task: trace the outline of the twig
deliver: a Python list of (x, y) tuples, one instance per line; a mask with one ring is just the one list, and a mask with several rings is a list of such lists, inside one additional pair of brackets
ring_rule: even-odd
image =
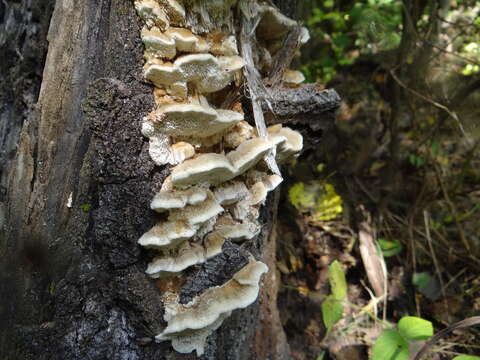
[(445, 106), (435, 101), (420, 93), (415, 90), (410, 88), (403, 83), (396, 75), (393, 69), (390, 72), (390, 73), (397, 83), (402, 87), (408, 91), (419, 97), (424, 100), (447, 113), (454, 119), (455, 119), (463, 136), (466, 136), (463, 126), (460, 121), (456, 113), (450, 110)]
[(474, 316), (476, 317), (471, 317), (464, 320), (458, 322), (442, 330), (436, 334), (428, 341), (424, 345), (420, 350), (415, 356), (412, 360), (420, 360), (430, 347), (434, 344), (440, 339), (449, 333), (457, 329), (460, 329), (478, 325), (480, 324), (480, 316)]
[(411, 250), (412, 264), (413, 271), (415, 274), (417, 269), (416, 264), (416, 250), (414, 241), (413, 228), (413, 215), (408, 217), (408, 226), (409, 240)]
[(441, 52), (449, 54), (455, 56), (464, 60), (467, 62), (478, 65), (480, 64), (479, 62), (461, 55), (452, 51), (447, 50), (430, 42), (427, 40), (422, 40), (426, 43)]
[(379, 200), (370, 193), (370, 192), (365, 186), (358, 178), (357, 176), (354, 176), (354, 179), (356, 183), (359, 187), (368, 197), (373, 203), (378, 204)]
[(453, 22), (448, 20), (441, 16), (437, 16), (440, 21), (447, 23), (447, 24), (456, 26), (461, 27), (474, 27), (475, 19), (471, 22), (467, 24), (463, 24), (459, 22)]
[(445, 289), (449, 287), (455, 280), (467, 270), (467, 268), (463, 268), (463, 269), (451, 278), (445, 286)]
[(443, 182), (439, 173), (437, 165), (434, 165), (436, 176), (441, 188), (442, 192), (447, 203), (452, 213), (453, 217), (455, 223), (461, 240), (465, 247), (468, 252), (470, 251), (470, 244), (469, 244), (462, 227), (460, 223), (458, 213), (455, 206), (451, 200)]
[[(458, 259), (465, 259), (465, 254), (462, 254), (455, 251), (456, 250), (448, 246), (449, 242), (448, 241), (437, 229), (433, 229), (433, 230), (439, 239), (441, 239), (444, 244), (448, 249), (448, 253), (452, 255)], [(480, 266), (480, 259), (477, 259), (474, 255), (470, 254), (469, 253), (468, 258), (468, 259)]]
[(268, 77), (264, 82), (274, 88), (278, 86), (281, 82), (285, 71), (288, 67), (292, 61), (301, 44), (300, 40), (301, 36), (302, 27), (297, 24), (288, 34), (285, 40), (282, 48), (275, 56), (273, 60), (273, 64), (272, 69)]
[[(267, 137), (267, 130), (261, 104), (262, 97), (265, 101), (268, 94), (262, 81), (261, 76), (254, 64), (252, 45), (254, 32), (259, 22), (260, 18), (258, 12), (257, 4), (244, 1), (239, 4), (242, 11), (242, 23), (240, 40), (241, 46), (241, 53), (244, 60), (245, 60), (244, 73), (250, 93), (254, 119), (259, 136), (263, 137)], [(271, 150), (265, 155), (264, 159), (267, 165), (273, 173), (280, 175), (280, 171), (275, 159), (275, 150)]]
[(427, 240), (433, 261), (435, 268), (440, 284), (445, 307), (445, 311), (447, 312), (447, 318), (449, 323), (451, 319), (450, 313), (448, 309), (448, 304), (446, 298), (445, 286), (441, 274), (440, 269), (434, 250), (431, 237), (430, 231), (429, 216), (427, 210), (423, 211), (426, 236)]
[[(447, 46), (454, 43), (458, 38), (462, 36), (467, 32), (465, 28), (464, 28), (460, 30), (459, 33), (452, 37), (449, 44)], [(440, 55), (440, 53), (438, 53), (433, 55), (428, 59), (428, 63), (431, 63), (434, 59)], [(475, 19), (469, 24), (466, 26), (474, 26)], [(447, 21), (438, 16), (438, 17), (440, 20), (441, 21), (447, 22)]]
[(471, 163), (474, 157), (477, 148), (480, 144), (480, 138), (475, 141), (475, 143), (471, 149), (467, 152), (465, 161), (463, 163), (462, 168), (458, 177), (457, 176), (458, 180), (456, 186), (454, 187), (454, 191), (456, 192), (460, 186), (461, 186), (470, 166), (471, 168)]

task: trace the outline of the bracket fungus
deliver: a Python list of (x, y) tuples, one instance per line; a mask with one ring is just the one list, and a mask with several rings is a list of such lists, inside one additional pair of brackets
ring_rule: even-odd
[(219, 218), (214, 231), (208, 235), (208, 237), (219, 238), (227, 239), (232, 241), (237, 242), (244, 240), (249, 240), (255, 237), (260, 231), (260, 225), (256, 222), (248, 222), (250, 221), (240, 222), (233, 220), (235, 219), (224, 217)]
[(208, 52), (210, 49), (210, 47), (206, 40), (194, 34), (187, 29), (183, 28), (177, 28), (171, 27), (166, 30), (165, 34), (173, 39), (175, 43), (176, 50), (180, 52), (191, 53), (197, 53)]
[(169, 251), (161, 256), (154, 258), (152, 262), (150, 262), (145, 272), (153, 278), (158, 278), (165, 274), (178, 273), (187, 268), (193, 265), (205, 262), (209, 258), (213, 257), (221, 252), (225, 238), (219, 237), (207, 237), (203, 244), (196, 243), (192, 243), (188, 241), (183, 242), (175, 251)]
[(230, 152), (227, 155), (212, 153), (203, 154), (188, 160), (177, 166), (173, 170), (171, 175), (172, 183), (178, 186), (186, 186), (203, 183), (207, 183), (215, 185), (228, 181), (240, 175), (257, 164), (269, 151), (273, 149), (279, 144), (283, 146), (289, 143), (288, 139), (281, 134), (275, 134), (275, 136), (267, 137), (256, 137), (241, 144), (234, 150)]
[(157, 0), (159, 4), (164, 10), (169, 20), (169, 24), (178, 25), (182, 25), (185, 20), (185, 15), (186, 15), (184, 7), (176, 0)]
[(143, 42), (145, 46), (145, 54), (147, 58), (150, 57), (164, 58), (171, 59), (175, 57), (176, 53), (175, 40), (161, 32), (158, 28), (155, 27), (151, 29), (145, 27), (142, 31), (141, 36)]
[[(233, 82), (238, 86), (243, 81), (241, 70), (252, 59), (239, 57), (232, 8), (238, 0), (213, 1), (201, 0), (135, 0), (135, 7), (145, 26), (140, 35), (145, 47), (144, 77), (152, 83), (156, 107), (143, 119), (141, 132), (149, 141), (149, 155), (157, 165), (175, 165), (151, 201), (151, 209), (166, 216), (138, 239), (139, 245), (156, 250), (156, 255), (148, 265), (146, 272), (150, 277), (160, 279), (185, 276), (191, 266), (208, 266), (227, 254), (232, 247), (241, 254), (243, 261), (232, 276), (218, 285), (206, 288), (185, 305), (180, 302), (180, 293), (171, 289), (162, 294), (165, 311), (166, 328), (156, 336), (156, 341), (170, 340), (175, 350), (182, 353), (196, 351), (199, 356), (203, 353), (208, 336), (236, 309), (245, 308), (257, 299), (261, 277), (269, 268), (258, 260), (236, 242), (251, 240), (260, 233), (259, 210), (267, 198), (267, 194), (282, 182), (282, 176), (270, 172), (272, 161), (285, 162), (300, 152), (303, 144), (302, 136), (296, 131), (277, 125), (268, 128), (245, 121), (240, 100), (232, 100), (227, 109), (218, 105), (227, 103), (233, 87), (226, 88)], [(298, 23), (288, 18), (271, 6), (252, 2), (256, 9), (259, 22), (256, 31), (265, 63), (272, 64), (275, 48)], [(284, 83), (293, 87), (304, 80), (303, 74), (288, 69), (283, 75)], [(309, 33), (302, 29), (301, 43), (307, 39)]]
[(161, 29), (165, 29), (169, 27), (170, 23), (176, 25), (181, 25), (185, 20), (185, 11), (178, 1), (174, 0), (135, 0), (135, 7), (138, 14), (148, 27), (156, 26)]
[(222, 205), (230, 205), (235, 203), (245, 198), (248, 194), (248, 190), (244, 182), (240, 181), (231, 181), (233, 182), (221, 184), (214, 189), (214, 195), (218, 202)]
[(169, 24), (166, 14), (163, 9), (157, 1), (153, 0), (139, 0), (135, 2), (135, 6), (137, 13), (142, 19), (148, 27), (156, 26), (161, 29), (165, 29)]
[(207, 190), (204, 188), (197, 187), (193, 187), (185, 190), (165, 191), (161, 191), (155, 195), (151, 203), (151, 209), (158, 212), (162, 212), (170, 209), (183, 208), (187, 205), (195, 205), (207, 199)]
[(212, 108), (198, 104), (172, 104), (161, 107), (150, 114), (147, 121), (152, 121), (155, 131), (171, 136), (184, 137), (208, 137), (228, 129), (243, 119), (243, 115), (237, 112), (228, 110), (216, 110)]
[(192, 225), (184, 221), (175, 221), (156, 225), (142, 236), (138, 241), (141, 246), (155, 248), (164, 249), (172, 246), (191, 238), (195, 235), (198, 228), (194, 225)]
[(172, 63), (165, 62), (161, 63), (155, 62), (146, 65), (145, 72), (145, 77), (157, 87), (167, 87), (177, 83), (190, 83), (196, 87), (199, 92), (204, 93), (209, 93), (221, 90), (234, 80), (234, 73), (240, 70), (244, 65), (242, 58), (238, 56), (228, 56), (216, 57), (210, 54), (204, 53), (199, 53), (180, 56)]
[[(203, 355), (206, 338), (213, 330), (219, 326), (227, 314), (236, 309), (244, 308), (251, 304), (256, 300), (259, 290), (259, 283), (261, 275), (268, 271), (267, 266), (262, 262), (251, 260), (248, 264), (235, 274), (231, 280), (221, 286), (211, 288), (195, 298), (189, 303), (185, 305), (178, 304), (175, 309), (166, 313), (165, 320), (169, 323), (164, 331), (155, 337), (157, 341), (171, 340), (174, 348), (181, 353), (188, 353), (196, 349), (198, 356)], [(198, 332), (207, 331), (206, 337), (202, 336), (198, 340)]]
[(181, 209), (171, 209), (169, 219), (171, 221), (180, 221), (184, 219), (190, 224), (194, 225), (203, 223), (212, 218), (218, 215), (224, 211), (224, 210), (215, 199), (210, 191), (205, 200), (197, 204), (187, 206)]
[(300, 133), (291, 129), (278, 124), (270, 127), (267, 130), (271, 136), (278, 136), (279, 138), (283, 138), (286, 140), (281, 142), (277, 148), (277, 161), (280, 163), (284, 162), (299, 154), (303, 147), (303, 138)]
[(296, 85), (301, 83), (305, 81), (305, 76), (300, 71), (294, 70), (286, 69), (283, 75), (283, 81), (288, 84), (292, 84)]
[(148, 265), (146, 273), (153, 278), (158, 278), (163, 275), (176, 274), (193, 265), (202, 263), (222, 252), (222, 247), (226, 240), (239, 241), (246, 239), (251, 239), (259, 233), (260, 229), (259, 224), (249, 223), (240, 223), (232, 220), (229, 224), (217, 224), (215, 230), (208, 233), (204, 238), (202, 243), (186, 241), (182, 242), (177, 248), (164, 250), (162, 255), (154, 258)]

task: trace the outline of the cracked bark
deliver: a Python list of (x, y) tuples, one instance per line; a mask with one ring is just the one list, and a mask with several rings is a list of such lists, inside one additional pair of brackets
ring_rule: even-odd
[[(169, 343), (155, 344), (149, 339), (165, 327), (158, 285), (144, 274), (149, 254), (137, 246), (136, 240), (155, 223), (155, 214), (149, 210), (149, 203), (170, 169), (155, 167), (148, 154), (148, 141), (140, 133), (140, 120), (153, 106), (152, 88), (142, 78), (143, 48), (139, 35), (140, 25), (130, 0), (31, 0), (26, 2), (4, 1), (0, 7), (0, 59), (10, 59), (1, 62), (0, 122), (0, 252), (2, 256), (0, 282), (0, 355), (26, 359), (195, 359), (195, 354), (182, 355), (174, 352)], [(289, 359), (287, 344), (276, 311), (275, 270), (268, 274), (258, 301), (247, 309), (236, 311), (209, 340), (204, 359)], [(262, 211), (263, 232), (248, 246), (250, 251), (274, 269), (275, 239), (268, 240), (277, 202), (272, 196)], [(196, 268), (190, 274), (182, 295), (187, 297), (223, 280), (215, 276), (216, 268), (210, 263)], [(224, 274), (236, 272), (239, 262), (219, 258)]]

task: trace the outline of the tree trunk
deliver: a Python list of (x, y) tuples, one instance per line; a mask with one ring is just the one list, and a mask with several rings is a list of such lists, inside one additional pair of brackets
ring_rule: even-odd
[[(164, 306), (166, 287), (177, 286), (181, 300), (186, 303), (211, 288), (224, 285), (246, 264), (248, 253), (267, 264), (270, 270), (262, 279), (258, 301), (244, 309), (235, 310), (209, 338), (203, 359), (288, 359), (289, 351), (276, 306), (275, 236), (270, 236), (279, 196), (269, 196), (259, 213), (261, 232), (243, 245), (226, 241), (222, 253), (201, 264), (185, 269), (178, 280), (152, 280), (144, 273), (152, 253), (138, 247), (137, 240), (163, 217), (150, 210), (150, 202), (172, 170), (171, 166), (156, 166), (149, 155), (149, 139), (141, 135), (142, 119), (155, 107), (152, 85), (144, 81), (144, 48), (140, 36), (142, 23), (131, 0), (42, 0), (19, 3), (6, 0), (0, 6), (0, 31), (1, 86), (0, 161), (0, 249), (2, 257), (0, 279), (0, 354), (6, 357), (28, 359), (195, 359), (196, 354), (179, 354), (172, 349), (170, 342), (155, 343), (152, 338), (165, 329)], [(271, 99), (274, 109), (285, 109), (285, 117), (276, 117), (282, 122), (289, 122), (297, 116), (290, 112), (294, 109), (304, 116), (298, 121), (305, 129), (304, 119), (318, 118), (319, 112), (330, 111), (327, 122), (331, 123), (331, 110), (338, 106), (338, 96), (328, 93), (324, 104), (313, 106), (311, 100), (319, 91), (311, 87), (292, 99), (299, 103), (284, 105), (291, 92), (278, 91), (280, 106), (275, 103), (275, 94)], [(314, 125), (309, 128), (322, 131), (327, 127)], [(184, 1), (186, 8), (193, 5), (196, 1)], [(241, 19), (235, 18), (235, 26), (240, 27)]]
[[(193, 354), (181, 355), (172, 350), (168, 342), (157, 344), (149, 340), (165, 327), (161, 294), (156, 283), (145, 275), (146, 253), (137, 246), (137, 239), (157, 221), (148, 204), (171, 169), (155, 166), (148, 154), (148, 140), (140, 134), (141, 120), (154, 106), (151, 86), (143, 79), (143, 45), (139, 36), (141, 25), (131, 0), (57, 0), (51, 16), (53, 1), (43, 0), (21, 5), (12, 1), (4, 2), (2, 27), (9, 39), (2, 39), (2, 61), (2, 119), (0, 135), (2, 149), (1, 250), (3, 256), (1, 322), (1, 353), (15, 358), (30, 359), (154, 359), (195, 358)], [(262, 233), (248, 246), (253, 254), (270, 264), (269, 281), (264, 281), (260, 301), (245, 309), (235, 311), (209, 339), (204, 359), (288, 358), (288, 348), (278, 320), (275, 301), (274, 244), (268, 241), (276, 201), (270, 198), (261, 211)], [(207, 287), (222, 284), (238, 270), (238, 250), (235, 245), (227, 255), (222, 255), (186, 274), (185, 293), (191, 297)]]

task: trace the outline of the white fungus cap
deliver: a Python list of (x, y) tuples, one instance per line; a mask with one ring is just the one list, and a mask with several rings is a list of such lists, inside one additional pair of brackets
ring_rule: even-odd
[(302, 72), (301, 72), (297, 70), (294, 70), (286, 69), (283, 75), (283, 80), (285, 83), (292, 84), (299, 84), (305, 81), (305, 77)]
[(233, 81), (234, 77), (234, 73), (239, 71), (244, 65), (242, 58), (238, 56), (227, 56), (218, 58), (210, 54), (203, 53), (191, 54), (178, 57), (173, 64), (166, 63), (162, 64), (146, 64), (145, 77), (158, 87), (167, 87), (177, 82), (193, 83), (201, 93), (207, 93), (219, 91)]
[(158, 28), (163, 29), (168, 28), (169, 24), (166, 13), (164, 11), (156, 1), (152, 0), (138, 0), (134, 3), (138, 14), (146, 24), (149, 27), (157, 26)]
[(235, 150), (230, 152), (226, 155), (211, 153), (204, 154), (192, 159), (187, 160), (174, 168), (171, 175), (172, 183), (178, 186), (192, 185), (201, 183), (220, 184), (240, 175), (257, 164), (270, 150), (274, 149), (277, 145), (286, 141), (286, 138), (278, 134), (273, 134), (276, 136), (271, 136), (264, 138), (254, 138), (239, 145)]
[(142, 40), (145, 46), (146, 54), (148, 56), (154, 56), (154, 57), (171, 59), (175, 57), (176, 53), (175, 40), (161, 32), (158, 28), (155, 27), (151, 29), (145, 27), (142, 29), (141, 36)]
[(151, 203), (151, 209), (158, 212), (162, 212), (170, 209), (174, 209), (183, 208), (188, 205), (195, 205), (200, 203), (207, 199), (207, 189), (200, 187), (193, 187), (185, 190), (177, 189), (173, 191), (161, 191), (156, 194), (153, 199)]
[[(259, 292), (259, 283), (261, 275), (268, 271), (268, 267), (263, 262), (252, 260), (233, 276), (233, 278), (221, 286), (208, 289), (203, 293), (195, 298), (189, 303), (185, 305), (179, 305), (176, 313), (169, 314), (168, 321), (168, 325), (164, 331), (155, 337), (156, 341), (160, 341), (171, 340), (175, 350), (181, 353), (186, 353), (196, 350), (198, 355), (203, 354), (206, 338), (215, 328), (218, 328), (225, 317), (229, 315), (233, 310), (247, 307), (255, 301)], [(207, 336), (197, 336), (199, 332)], [(209, 334), (204, 334), (206, 329)]]
[(167, 222), (156, 225), (142, 236), (137, 242), (142, 246), (156, 248), (166, 248), (174, 246), (181, 242), (194, 236), (197, 230), (196, 226), (184, 221), (175, 221), (171, 222)]
[(285, 141), (280, 142), (277, 148), (277, 152), (276, 156), (278, 163), (284, 162), (290, 159), (301, 151), (303, 147), (303, 139), (302, 135), (298, 132), (291, 129), (287, 127), (282, 127), (280, 124), (272, 126), (267, 129), (271, 137), (281, 139), (282, 137)]
[(178, 221), (182, 220), (194, 225), (203, 223), (223, 212), (224, 210), (215, 199), (209, 190), (207, 193), (207, 198), (203, 201), (199, 203), (192, 205), (187, 205), (186, 207), (179, 209), (172, 209), (170, 212), (169, 221)]
[(238, 112), (227, 110), (216, 110), (208, 106), (197, 104), (173, 104), (163, 106), (151, 113), (148, 118), (154, 125), (155, 131), (173, 136), (192, 137), (202, 138), (211, 136), (224, 131), (230, 128), (243, 119), (243, 115)]

